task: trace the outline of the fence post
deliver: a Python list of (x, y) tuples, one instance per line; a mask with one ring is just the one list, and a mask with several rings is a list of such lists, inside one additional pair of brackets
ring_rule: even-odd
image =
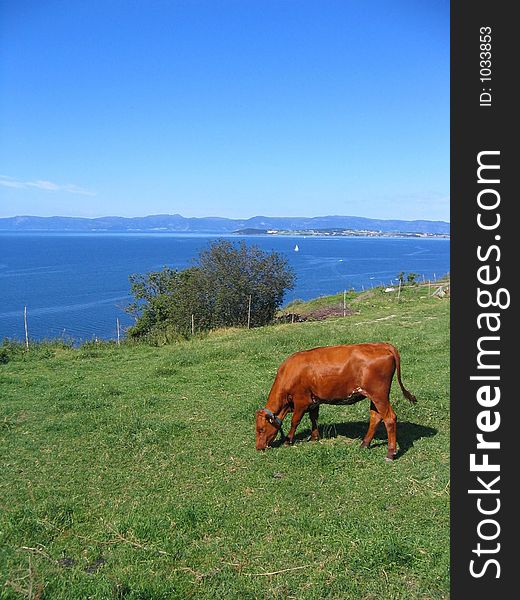
[(191, 316), (191, 328), (192, 336), (194, 336), (195, 332), (194, 315), (193, 313)]
[(248, 304), (248, 315), (247, 326), (248, 330), (250, 328), (251, 316), (251, 309), (252, 295), (249, 295)]
[(402, 282), (400, 278), (399, 281), (399, 286), (397, 300), (398, 304), (400, 302), (400, 298), (401, 288)]
[(26, 350), (29, 350), (29, 340), (28, 333), (27, 314), (27, 307), (25, 304), (24, 309), (24, 322), (25, 334)]
[(343, 317), (347, 316), (346, 315), (346, 290), (344, 290), (343, 297)]
[(119, 347), (120, 343), (120, 324), (118, 316), (116, 319), (117, 333), (117, 344)]

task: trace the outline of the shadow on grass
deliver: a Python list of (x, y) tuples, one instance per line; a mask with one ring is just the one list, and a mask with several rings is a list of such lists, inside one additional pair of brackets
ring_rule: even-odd
[[(437, 429), (405, 421), (397, 421), (397, 438), (398, 452), (395, 458), (398, 459), (413, 447), (415, 441), (427, 437), (432, 437), (438, 433)], [(335, 438), (341, 436), (349, 438), (362, 440), (366, 433), (368, 428), (368, 421), (369, 420), (319, 425), (320, 438), (325, 439)], [(387, 444), (387, 437), (386, 430), (382, 422), (376, 432), (371, 444), (371, 448)], [(295, 442), (303, 441), (309, 438), (310, 434), (310, 429), (306, 428), (296, 434), (295, 438)], [(277, 446), (281, 445), (279, 439), (276, 443)]]

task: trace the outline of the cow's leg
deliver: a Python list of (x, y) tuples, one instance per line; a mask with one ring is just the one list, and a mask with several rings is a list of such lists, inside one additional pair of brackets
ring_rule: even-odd
[(370, 409), (370, 420), (369, 427), (365, 436), (361, 444), (361, 448), (368, 448), (382, 419), (382, 416), (378, 412), (373, 402), (371, 402)]
[(319, 440), (318, 418), (319, 412), (319, 403), (309, 409), (309, 415), (311, 422), (311, 435), (310, 437), (311, 441), (315, 441)]
[(386, 458), (387, 461), (392, 461), (397, 453), (396, 444), (396, 416), (389, 402), (388, 396), (372, 396), (371, 399), (384, 422), (387, 431), (388, 439), (388, 450)]
[(296, 429), (306, 411), (307, 407), (300, 404), (296, 402), (296, 399), (293, 399), (294, 404), (293, 415), (291, 421), (291, 426), (289, 431), (286, 437), (285, 445), (292, 445)]

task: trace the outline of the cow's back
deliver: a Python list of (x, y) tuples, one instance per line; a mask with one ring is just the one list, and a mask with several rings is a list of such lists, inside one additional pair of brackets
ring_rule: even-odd
[(320, 347), (295, 353), (291, 355), (281, 364), (276, 377), (276, 383), (281, 393), (293, 394), (309, 392), (321, 398), (338, 398), (351, 393), (352, 388), (365, 386), (366, 380), (376, 376), (391, 379), (395, 368), (394, 357), (390, 345), (385, 343), (362, 343), (364, 344), (343, 345)]

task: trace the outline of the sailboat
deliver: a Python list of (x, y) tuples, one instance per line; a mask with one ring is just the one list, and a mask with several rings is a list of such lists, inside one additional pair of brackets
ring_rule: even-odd
[(296, 244), (294, 248), (294, 251), (297, 252), (299, 251), (299, 248), (297, 244)]

